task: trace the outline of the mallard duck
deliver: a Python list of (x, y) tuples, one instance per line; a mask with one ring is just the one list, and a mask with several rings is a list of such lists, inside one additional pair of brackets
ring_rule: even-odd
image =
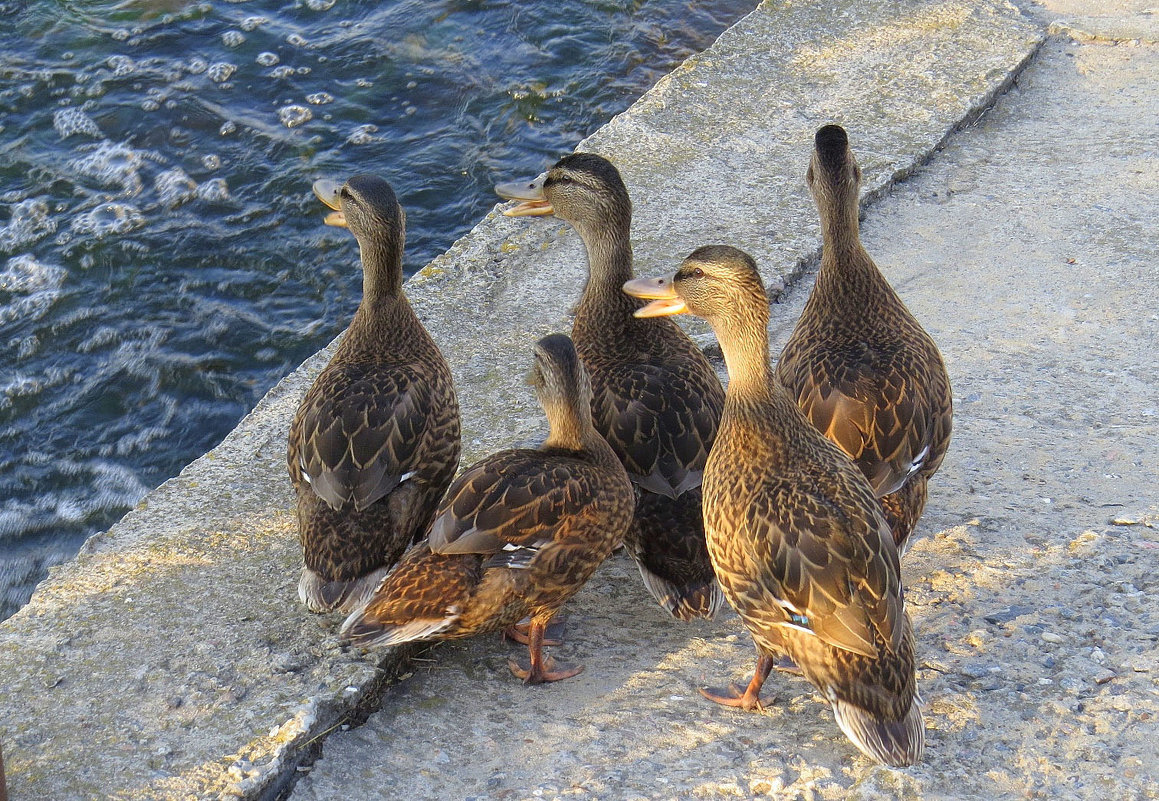
[(695, 250), (671, 279), (640, 279), (624, 286), (634, 296), (658, 299), (636, 312), (641, 315), (664, 315), (688, 312), (708, 319), (720, 343), (729, 375), (723, 419), (704, 473), (704, 515), (709, 552), (725, 593), (752, 635), (758, 650), (757, 670), (746, 691), (701, 691), (714, 702), (748, 709), (760, 706), (759, 691), (777, 656), (786, 653), (830, 703), (840, 728), (861, 751), (879, 762), (896, 766), (914, 764), (921, 756), (925, 731), (916, 691), (913, 635), (903, 600), (898, 553), (873, 491), (848, 456), (815, 429), (773, 377), (769, 360), (767, 295), (752, 258), (733, 247), (712, 246)]
[(587, 250), (589, 273), (574, 319), (572, 339), (592, 378), (594, 424), (618, 455), (639, 492), (636, 515), (625, 544), (637, 564), (644, 583), (661, 607), (677, 619), (712, 618), (724, 601), (713, 574), (704, 539), (701, 505), (701, 475), (714, 439), (724, 399), (722, 385), (708, 360), (677, 324), (665, 319), (639, 319), (632, 314), (642, 303), (621, 293), (620, 286), (632, 277), (631, 202), (618, 170), (606, 159), (586, 152), (565, 157), (535, 182), (499, 185), (499, 195), (526, 201), (504, 212), (514, 216), (552, 213), (568, 222), (582, 238)]
[(526, 615), (530, 617), (528, 640), (530, 667), (510, 663), (513, 673), (531, 684), (565, 679), (580, 672), (582, 667), (563, 667), (543, 658), (544, 631), (551, 617), (583, 584), (622, 539), (632, 519), (634, 498), (631, 482), (615, 454), (592, 425), (590, 381), (570, 339), (557, 333), (537, 342), (531, 379), (550, 425), (550, 434), (539, 448), (499, 451), (467, 469), (455, 481), (438, 508), (428, 538), (409, 551), (367, 602), (344, 622), (340, 633), (346, 640), (365, 647), (393, 645), (411, 641), (456, 639), (507, 628)]
[(939, 469), (951, 436), (952, 401), (949, 379), (940, 351), (878, 269), (859, 239), (858, 214), (860, 171), (844, 130), (835, 124), (819, 129), (807, 178), (821, 218), (823, 240), (822, 261), (816, 283), (803, 312), (777, 363), (775, 375), (814, 425), (854, 459), (879, 498), (897, 545), (904, 551), (910, 535), (925, 506), (928, 479)]
[(372, 175), (357, 175), (342, 183), (318, 181), (313, 188), (319, 198), (336, 211), (325, 218), (328, 224), (348, 227), (359, 243), (364, 274), (363, 298), (336, 352), (302, 400), (291, 425), (288, 453), (289, 474), (298, 497), (299, 532), (305, 563), (298, 589), (301, 600), (311, 611), (349, 611), (366, 599), (387, 571), (429, 524), (436, 504), (454, 476), (460, 453), (460, 417), (449, 366), (410, 306), (402, 289), (402, 258), (406, 218), (389, 183)]

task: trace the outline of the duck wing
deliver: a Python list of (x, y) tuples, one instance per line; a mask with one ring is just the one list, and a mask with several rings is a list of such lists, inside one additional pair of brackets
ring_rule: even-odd
[(899, 347), (874, 346), (863, 340), (845, 347), (828, 349), (809, 369), (810, 358), (797, 358), (787, 353), (777, 365), (777, 379), (785, 386), (814, 426), (849, 455), (857, 463), (878, 497), (897, 491), (912, 474), (922, 469), (930, 458), (935, 437), (935, 428), (931, 405), (923, 395), (925, 383), (911, 377), (922, 374), (910, 353)]
[(876, 639), (897, 648), (905, 631), (899, 560), (890, 531), (873, 498), (848, 486), (834, 493), (832, 485), (820, 491), (792, 477), (770, 478), (745, 511), (743, 541), (750, 552), (751, 563), (758, 566), (757, 579), (778, 600), (788, 620), (783, 624), (809, 631), (830, 645), (870, 657), (877, 657)]
[[(613, 491), (608, 470), (574, 457), (550, 454), (537, 450), (518, 449), (501, 452), (472, 466), (455, 480), (438, 508), (429, 536), (430, 549), (437, 554), (480, 554), (490, 556), (486, 567), (527, 568), (542, 549), (566, 537), (580, 520), (598, 521), (594, 517)], [(630, 512), (630, 498), (625, 491), (625, 505)]]
[(595, 426), (605, 437), (624, 465), (633, 483), (648, 491), (674, 498), (688, 490), (700, 486), (708, 453), (715, 438), (723, 406), (723, 392), (714, 373), (689, 366), (638, 363), (613, 366), (593, 373), (593, 415)]
[(414, 474), (422, 461), (426, 433), (435, 423), (436, 392), (429, 379), (423, 377), (417, 365), (405, 365), (386, 368), (380, 365), (334, 365), (321, 375), (300, 406), (291, 428), (289, 458), (290, 474), (297, 486), (303, 480), (331, 507), (338, 510), (351, 506), (361, 512)]

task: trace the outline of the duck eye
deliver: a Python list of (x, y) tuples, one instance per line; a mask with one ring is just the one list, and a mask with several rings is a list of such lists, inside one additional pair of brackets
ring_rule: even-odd
[(693, 269), (691, 275), (695, 278), (700, 278), (704, 276), (704, 271), (698, 267)]

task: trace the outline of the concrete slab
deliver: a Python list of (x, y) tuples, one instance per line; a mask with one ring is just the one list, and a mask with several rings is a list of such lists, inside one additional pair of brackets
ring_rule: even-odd
[[(866, 211), (862, 236), (881, 267), (942, 348), (955, 386), (955, 437), (904, 565), (908, 604), (916, 631), (928, 740), (923, 763), (895, 771), (872, 764), (844, 740), (822, 698), (801, 678), (773, 675), (764, 692), (776, 698), (762, 715), (725, 709), (699, 698), (697, 687), (747, 679), (754, 663), (751, 641), (734, 615), (698, 625), (673, 625), (649, 602), (625, 556), (610, 561), (573, 602), (565, 661), (587, 663), (585, 674), (550, 687), (523, 688), (506, 675), (502, 662), (513, 648), (490, 638), (433, 648), (363, 727), (333, 736), (291, 799), (538, 799), (1143, 799), (1159, 797), (1159, 589), (1154, 567), (1159, 547), (1159, 390), (1159, 277), (1154, 258), (1159, 241), (1159, 118), (1155, 93), (1159, 49), (1084, 45), (1054, 39), (979, 124), (953, 136), (933, 161)], [(788, 337), (812, 283), (804, 279), (775, 307), (770, 333), (775, 349)], [(857, 152), (874, 150), (873, 140), (854, 137)]]
[[(299, 557), (283, 453), (289, 420), (302, 394), (329, 354), (323, 351), (275, 388), (223, 443), (156, 491), (110, 531), (91, 539), (76, 561), (53, 571), (26, 608), (0, 626), (0, 731), (8, 780), (15, 799), (272, 797), (285, 790), (328, 733), (372, 710), (406, 654), (389, 652), (367, 656), (342, 650), (333, 639), (338, 620), (306, 615), (295, 600)], [(611, 156), (622, 168), (637, 207), (635, 238), (640, 272), (666, 270), (697, 245), (725, 238), (754, 252), (773, 284), (792, 278), (817, 255), (816, 226), (802, 180), (812, 130), (831, 119), (846, 123), (857, 142), (871, 196), (914, 170), (958, 127), (977, 118), (1041, 43), (1044, 27), (1000, 0), (825, 1), (765, 3), (583, 145)], [(564, 330), (585, 271), (579, 242), (560, 221), (509, 220), (493, 214), (408, 284), (408, 293), (451, 362), (464, 412), (464, 459), (543, 433), (540, 413), (521, 379), (530, 343), (548, 331)], [(484, 680), (513, 699), (538, 698), (489, 668)], [(373, 776), (391, 771), (378, 753), (366, 768)], [(594, 586), (595, 594), (622, 584), (630, 605), (635, 581)], [(692, 630), (674, 628), (654, 636), (688, 638)], [(478, 723), (466, 715), (446, 721), (461, 728)], [(652, 692), (643, 678), (628, 684)]]

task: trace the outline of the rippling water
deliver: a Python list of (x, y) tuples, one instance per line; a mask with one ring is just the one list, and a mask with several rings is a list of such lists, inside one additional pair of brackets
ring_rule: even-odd
[(409, 214), (407, 269), (411, 273), (450, 245), (493, 205), (492, 182), (542, 169), (755, 5), (754, 0), (655, 2), (357, 0), (213, 0), (124, 0), (103, 2), (0, 0), (0, 618), (24, 602), (48, 565), (71, 557), (85, 536), (107, 527), (152, 487), (216, 444), (271, 385), (346, 327), (362, 287), (351, 237), (321, 225), (322, 209), (308, 189), (315, 178), (370, 170), (391, 180)]

